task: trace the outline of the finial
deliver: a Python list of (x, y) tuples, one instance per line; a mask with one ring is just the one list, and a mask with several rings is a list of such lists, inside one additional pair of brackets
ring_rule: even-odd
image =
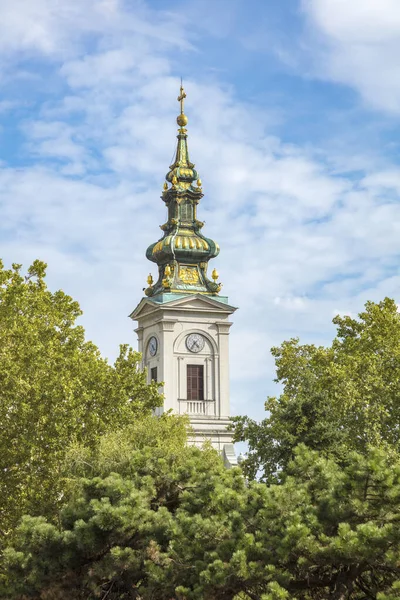
[(214, 268), (212, 272), (212, 276), (211, 274), (213, 280), (214, 280), (215, 283), (219, 277), (219, 274), (215, 268)]
[(175, 187), (178, 183), (178, 180), (175, 174), (172, 178), (172, 185), (175, 189)]
[(164, 182), (163, 186), (163, 190), (166, 191), (168, 190), (168, 186), (167, 182)]
[(147, 278), (147, 282), (149, 286), (152, 286), (153, 284), (153, 278), (151, 274), (152, 273), (150, 273)]
[(186, 94), (183, 87), (182, 80), (181, 78), (181, 80), (180, 94), (177, 99), (180, 104), (180, 110), (181, 110), (180, 114), (177, 118), (177, 122), (180, 127), (184, 127), (186, 126), (188, 122), (188, 118), (187, 117), (184, 113), (184, 99), (186, 98)]
[(169, 264), (167, 264), (165, 268), (165, 269), (164, 273), (166, 277), (169, 277), (171, 274), (171, 268)]
[(200, 178), (198, 178), (197, 181), (197, 185), (200, 189), (202, 186), (202, 182)]

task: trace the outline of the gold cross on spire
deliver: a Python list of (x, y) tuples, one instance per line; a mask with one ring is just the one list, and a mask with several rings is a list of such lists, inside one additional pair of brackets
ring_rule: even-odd
[(184, 99), (186, 98), (186, 94), (183, 87), (182, 80), (181, 81), (180, 94), (177, 99), (178, 101), (179, 103), (180, 101), (181, 114), (184, 114)]
[(183, 128), (187, 125), (188, 121), (187, 117), (184, 113), (184, 99), (186, 98), (186, 94), (183, 87), (182, 78), (181, 81), (180, 94), (177, 99), (180, 104), (181, 111), (180, 114), (177, 118), (177, 122), (181, 129), (180, 132), (184, 134)]

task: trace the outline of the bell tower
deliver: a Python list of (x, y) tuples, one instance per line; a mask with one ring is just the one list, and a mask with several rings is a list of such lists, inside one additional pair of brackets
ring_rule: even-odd
[(228, 303), (228, 298), (219, 294), (222, 286), (218, 281), (219, 276), (215, 268), (208, 278), (208, 262), (219, 254), (219, 245), (202, 234), (203, 223), (197, 219), (197, 208), (203, 195), (202, 184), (194, 165), (189, 158), (186, 127), (188, 119), (184, 112), (185, 92), (181, 84), (179, 97), (180, 113), (176, 120), (179, 126), (175, 159), (167, 174), (161, 197), (166, 206), (168, 217), (166, 223), (160, 226), (163, 236), (147, 248), (146, 257), (157, 265), (158, 273), (156, 281), (149, 275), (145, 296), (129, 317), (138, 322), (137, 330), (139, 347), (149, 379), (163, 382), (164, 410), (170, 409), (179, 414), (188, 413), (194, 433), (193, 443), (200, 444), (207, 438), (221, 452), (227, 465), (236, 464), (231, 434), (228, 430), (230, 412), (229, 389), (229, 332), (231, 324), (229, 318), (236, 309)]

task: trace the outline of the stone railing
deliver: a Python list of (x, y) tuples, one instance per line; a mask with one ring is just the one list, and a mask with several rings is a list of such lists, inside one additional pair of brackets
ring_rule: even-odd
[(215, 401), (211, 400), (193, 400), (179, 399), (179, 413), (182, 414), (186, 413), (190, 415), (207, 416), (215, 416)]

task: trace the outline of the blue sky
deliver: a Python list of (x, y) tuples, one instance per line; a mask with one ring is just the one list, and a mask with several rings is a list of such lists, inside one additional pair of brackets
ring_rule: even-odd
[(141, 0), (17, 0), (0, 6), (0, 225), (4, 263), (21, 262), (27, 267), (37, 257), (47, 262), (50, 288), (61, 288), (81, 302), (87, 334), (111, 360), (116, 356), (119, 342), (136, 344), (133, 324), (126, 317), (139, 301), (151, 265), (144, 257), (145, 248), (159, 237), (159, 225), (165, 221), (165, 209), (159, 196), (175, 145), (178, 88), (181, 75), (185, 80), (190, 151), (203, 182), (205, 196), (200, 207), (200, 218), (206, 221), (205, 234), (219, 242), (222, 254), (214, 261), (231, 303), (239, 307), (231, 333), (231, 379), (233, 412), (262, 418), (265, 397), (276, 392), (270, 347), (297, 335), (303, 342), (329, 343), (335, 331), (330, 321), (336, 313), (358, 314), (366, 301), (399, 296), (400, 214), (399, 126), (400, 108), (400, 5), (397, 0), (213, 0)]

